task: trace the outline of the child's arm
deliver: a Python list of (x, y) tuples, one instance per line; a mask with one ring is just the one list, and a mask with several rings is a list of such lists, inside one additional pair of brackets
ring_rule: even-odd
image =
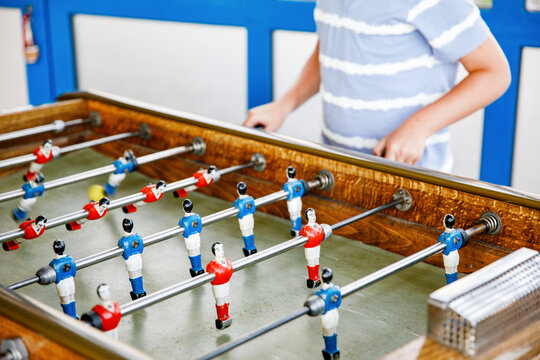
[(470, 74), (445, 95), (433, 103), (421, 109), (404, 122), (401, 126), (381, 140), (373, 150), (375, 155), (408, 164), (414, 164), (420, 159), (423, 153), (426, 139), (434, 133), (449, 125), (458, 121), (493, 102), (505, 92), (511, 82), (511, 75), (506, 58), (493, 36), (489, 35), (487, 39), (477, 48), (459, 60)]
[(316, 48), (306, 63), (296, 83), (289, 89), (285, 95), (276, 101), (253, 108), (249, 111), (246, 119), (243, 125), (251, 127), (258, 125), (264, 125), (265, 130), (274, 131), (280, 127), (288, 114), (297, 108), (319, 91), (320, 84), (319, 55), (319, 42), (317, 42)]

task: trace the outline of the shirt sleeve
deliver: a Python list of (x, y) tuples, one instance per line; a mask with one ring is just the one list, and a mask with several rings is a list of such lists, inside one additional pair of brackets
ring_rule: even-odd
[(409, 10), (407, 19), (426, 39), (433, 50), (433, 54), (440, 62), (454, 62), (473, 51), (484, 42), (490, 33), (489, 29), (481, 17), (478, 7), (474, 4), (472, 0), (421, 0)]

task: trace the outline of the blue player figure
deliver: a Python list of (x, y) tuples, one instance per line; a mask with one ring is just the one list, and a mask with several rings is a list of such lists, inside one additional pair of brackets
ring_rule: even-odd
[(36, 173), (32, 179), (25, 183), (22, 187), (25, 193), (17, 206), (13, 208), (12, 215), (15, 220), (21, 221), (27, 218), (28, 213), (36, 202), (38, 197), (42, 195), (45, 190), (43, 182), (45, 177), (40, 173)]
[(292, 224), (291, 236), (298, 236), (299, 232), (302, 227), (302, 216), (301, 218), (302, 201), (301, 199), (305, 192), (305, 186), (303, 182), (299, 180), (295, 179), (296, 175), (296, 169), (292, 166), (287, 167), (287, 175), (288, 181), (284, 184), (283, 189), (288, 192), (287, 201), (287, 205), (290, 217)]
[(118, 246), (124, 250), (122, 256), (124, 259), (133, 291), (129, 292), (133, 301), (147, 295), (143, 287), (143, 283), (142, 270), (143, 266), (142, 261), (142, 254), (144, 247), (143, 240), (140, 234), (136, 233), (132, 233), (133, 227), (134, 225), (132, 220), (125, 218), (122, 223), (122, 226), (124, 231), (124, 235), (118, 242)]
[(332, 283), (333, 274), (331, 268), (323, 268), (322, 275), (323, 284), (321, 289), (316, 294), (324, 300), (325, 304), (325, 308), (321, 316), (321, 322), (323, 330), (323, 336), (325, 344), (325, 348), (321, 351), (325, 360), (335, 359), (339, 359), (340, 354), (339, 349), (337, 346), (337, 328), (339, 320), (339, 316), (338, 309), (341, 304), (342, 298), (340, 288)]
[(447, 285), (457, 280), (457, 269), (459, 262), (459, 255), (458, 250), (462, 247), (464, 238), (461, 229), (453, 229), (455, 222), (454, 216), (448, 213), (444, 218), (445, 231), (438, 237), (438, 242), (444, 243), (448, 244), (446, 248), (443, 252), (443, 258)]
[(202, 230), (202, 223), (201, 218), (198, 214), (192, 213), (193, 207), (192, 200), (186, 199), (183, 202), (183, 208), (185, 215), (179, 220), (179, 226), (184, 228), (183, 236), (191, 265), (190, 272), (191, 276), (193, 277), (205, 273), (201, 262), (200, 243), (200, 233)]
[(114, 161), (113, 164), (116, 168), (116, 169), (109, 177), (107, 181), (104, 185), (104, 196), (110, 195), (114, 195), (117, 189), (120, 184), (124, 179), (127, 173), (135, 171), (138, 167), (135, 155), (133, 154), (132, 150), (126, 150), (123, 155), (123, 156)]
[(254, 219), (253, 215), (256, 209), (253, 197), (246, 195), (247, 185), (243, 182), (238, 182), (237, 187), (238, 199), (234, 202), (233, 206), (239, 210), (238, 217), (239, 224), (244, 244), (243, 252), (245, 256), (256, 254), (257, 250), (254, 244)]
[(56, 255), (54, 259), (49, 264), (54, 270), (56, 275), (55, 282), (57, 292), (60, 299), (61, 307), (66, 314), (74, 318), (79, 319), (76, 312), (75, 293), (75, 287), (74, 278), (76, 274), (76, 263), (72, 257), (64, 254), (65, 248), (65, 243), (61, 240), (55, 240), (53, 244), (53, 249)]

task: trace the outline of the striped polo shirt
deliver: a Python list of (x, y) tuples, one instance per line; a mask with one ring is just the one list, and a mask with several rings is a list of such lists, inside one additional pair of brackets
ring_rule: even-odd
[[(324, 117), (322, 133), (325, 143), (371, 154), (378, 141), (394, 130), (419, 109), (433, 102), (449, 91), (456, 83), (458, 60), (478, 47), (488, 36), (489, 30), (481, 18), (479, 10), (470, 0), (317, 0), (314, 16), (320, 41), (319, 56)], [(416, 165), (442, 171), (450, 171), (452, 167), (449, 130), (445, 128), (429, 137), (422, 157)]]

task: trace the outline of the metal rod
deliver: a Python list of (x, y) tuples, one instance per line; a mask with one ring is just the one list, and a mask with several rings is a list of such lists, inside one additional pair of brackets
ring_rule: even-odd
[(444, 243), (437, 243), (410, 256), (402, 259), (371, 274), (345, 286), (341, 288), (342, 297), (346, 297), (357, 291), (362, 289), (379, 281), (397, 272), (424, 260), (445, 250), (447, 245)]
[[(46, 228), (49, 229), (88, 217), (88, 212), (85, 210), (79, 210), (74, 212), (48, 220)], [(146, 198), (145, 194), (139, 192), (111, 201), (107, 211), (111, 211), (136, 202), (144, 200)], [(191, 177), (168, 184), (165, 188), (164, 193), (170, 192), (196, 184), (198, 179)], [(24, 236), (24, 230), (16, 229), (11, 231), (0, 234), (0, 244)], [(219, 170), (220, 174), (223, 175), (249, 167), (254, 165), (251, 161), (250, 163), (242, 164)], [(210, 224), (221, 219), (214, 220), (210, 214), (207, 224)], [(285, 191), (285, 196), (284, 198), (288, 195)], [(236, 215), (235, 212), (234, 214), (225, 217)], [(219, 214), (219, 213), (212, 215), (215, 216)], [(265, 201), (267, 199), (260, 198)]]
[(284, 317), (260, 328), (245, 336), (232, 341), (226, 343), (220, 346), (212, 351), (197, 358), (197, 360), (203, 360), (212, 359), (241, 345), (275, 329), (279, 327), (297, 319), (309, 313), (310, 309), (308, 307), (304, 307), (299, 310)]
[(34, 127), (11, 132), (2, 134), (0, 134), (0, 142), (6, 141), (28, 136), (51, 131), (61, 132), (65, 127), (72, 126), (87, 123), (92, 121), (91, 117), (86, 119), (77, 119), (68, 121), (56, 120), (49, 124)]
[(38, 276), (34, 276), (34, 277), (29, 278), (9, 285), (7, 288), (11, 290), (19, 289), (20, 288), (39, 282), (39, 278)]
[[(164, 300), (192, 289), (197, 286), (213, 281), (215, 276), (212, 274), (205, 274), (192, 279), (190, 279), (178, 284), (174, 285), (135, 301), (121, 306), (122, 314), (126, 315), (137, 310)], [(243, 269), (250, 265), (266, 260), (305, 244), (309, 239), (304, 236), (299, 236), (292, 239), (233, 262), (232, 265), (235, 272)], [(350, 219), (361, 220), (363, 217), (356, 216)], [(178, 231), (183, 231), (183, 228), (177, 226)], [(382, 211), (381, 207), (377, 207), (378, 211)], [(377, 212), (370, 212), (368, 216)], [(195, 281), (197, 285), (192, 285)], [(202, 220), (204, 226), (204, 217)], [(143, 243), (146, 247), (146, 242)]]
[[(80, 143), (60, 148), (60, 154), (64, 154), (69, 152), (91, 147), (136, 136), (140, 136), (140, 131), (135, 132), (129, 132), (101, 138)], [(3, 168), (16, 165), (27, 163), (36, 160), (36, 155), (30, 154), (23, 155), (0, 161), (0, 168)]]
[(484, 233), (488, 228), (486, 224), (485, 223), (481, 223), (471, 228), (465, 230), (465, 231), (470, 238), (477, 235)]
[(336, 230), (359, 220), (374, 214), (381, 211), (399, 204), (403, 203), (404, 198), (400, 198), (384, 205), (368, 210), (362, 213), (350, 218), (335, 224), (331, 226), (332, 230)]
[[(113, 164), (90, 170), (58, 179), (52, 180), (43, 184), (46, 190), (48, 190), (88, 179), (116, 171), (116, 168)], [(188, 145), (162, 151), (147, 155), (137, 158), (137, 163), (141, 165), (176, 155), (188, 152), (193, 150), (193, 145)], [(26, 193), (21, 189), (16, 190), (0, 194), (0, 202), (9, 200), (23, 196)]]

